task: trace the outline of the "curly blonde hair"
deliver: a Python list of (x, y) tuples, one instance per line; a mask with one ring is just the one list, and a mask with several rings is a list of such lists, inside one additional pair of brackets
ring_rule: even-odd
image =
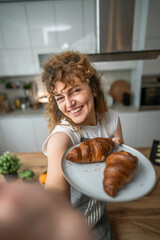
[(45, 85), (49, 95), (49, 101), (46, 107), (46, 117), (48, 121), (48, 125), (51, 132), (54, 129), (56, 125), (60, 124), (62, 119), (66, 118), (71, 125), (77, 129), (81, 126), (76, 125), (73, 121), (65, 116), (59, 109), (53, 93), (55, 86), (56, 81), (64, 82), (66, 88), (68, 84), (73, 85), (74, 83), (73, 77), (78, 77), (82, 82), (86, 82), (90, 87), (92, 92), (96, 95), (94, 98), (95, 110), (98, 116), (100, 121), (102, 121), (105, 113), (108, 110), (104, 96), (101, 86), (100, 78), (95, 70), (90, 63), (86, 55), (80, 53), (76, 51), (67, 51), (60, 54), (55, 55), (43, 66), (44, 70), (42, 73), (42, 81)]

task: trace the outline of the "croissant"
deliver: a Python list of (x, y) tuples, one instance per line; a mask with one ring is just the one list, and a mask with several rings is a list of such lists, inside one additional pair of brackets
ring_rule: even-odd
[(111, 154), (107, 158), (105, 164), (104, 176), (103, 181), (103, 186), (104, 190), (109, 196), (114, 197), (116, 196), (117, 190), (123, 188), (123, 187), (126, 183), (130, 182), (136, 171), (138, 167), (138, 158), (130, 153), (123, 151), (118, 151), (120, 152), (115, 152)]
[(84, 141), (77, 147), (75, 147), (64, 157), (68, 160), (72, 162), (79, 163), (91, 163), (104, 161), (107, 155), (112, 151), (115, 146), (115, 142), (108, 138), (102, 138), (98, 137), (96, 138)]

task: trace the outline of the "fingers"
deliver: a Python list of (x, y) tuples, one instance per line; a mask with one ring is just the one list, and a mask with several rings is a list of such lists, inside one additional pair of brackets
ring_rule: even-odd
[(115, 137), (111, 139), (116, 143), (116, 144), (121, 145), (122, 143), (120, 138), (119, 137)]

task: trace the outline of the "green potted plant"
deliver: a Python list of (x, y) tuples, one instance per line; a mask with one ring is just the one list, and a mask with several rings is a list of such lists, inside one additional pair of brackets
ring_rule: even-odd
[(29, 83), (25, 83), (23, 86), (23, 89), (28, 90), (32, 88), (32, 82), (27, 82)]
[(7, 152), (6, 152), (4, 152), (0, 157), (0, 174), (4, 175), (4, 177), (5, 177), (7, 181), (8, 179), (7, 175), (8, 177), (9, 175), (9, 179), (12, 179), (17, 177), (17, 172), (18, 170), (21, 166), (22, 165), (19, 158), (15, 155), (11, 155), (8, 150)]
[(3, 153), (0, 157), (0, 174), (2, 174), (6, 180), (7, 181), (12, 181), (18, 179), (16, 178), (20, 178), (26, 180), (32, 180), (34, 176), (35, 175), (33, 171), (29, 169), (25, 169), (21, 171), (18, 171), (22, 165), (22, 164), (20, 160), (16, 155), (11, 155), (8, 150), (7, 152)]
[(23, 88), (25, 93), (25, 97), (28, 97), (32, 95), (32, 82), (27, 82), (29, 83), (25, 83), (23, 86)]

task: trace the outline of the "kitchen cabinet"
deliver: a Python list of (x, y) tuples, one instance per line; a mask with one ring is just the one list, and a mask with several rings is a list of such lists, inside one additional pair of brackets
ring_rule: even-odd
[(29, 114), (25, 116), (23, 113), (23, 116), (17, 115), (19, 116), (12, 116), (6, 117), (8, 116), (1, 117), (0, 122), (0, 153), (1, 155), (4, 151), (19, 152), (34, 152), (41, 151), (42, 147), (42, 145), (47, 136), (49, 135), (48, 124), (43, 115), (43, 114), (39, 115), (35, 115)]
[[(146, 50), (155, 49), (160, 49), (160, 28), (158, 27), (159, 17), (160, 1), (158, 0), (150, 0), (149, 2), (149, 6), (148, 21), (146, 35), (145, 44), (145, 48)], [(143, 75), (159, 75), (160, 73), (160, 63), (159, 59), (155, 60), (145, 60), (144, 62), (143, 71)]]
[[(83, 22), (82, 5), (82, 1), (56, 1), (55, 3), (57, 22), (57, 27), (59, 30), (57, 32), (60, 49), (66, 48), (70, 48), (77, 47), (77, 45), (79, 49), (83, 49), (83, 40), (82, 42), (83, 36), (83, 26), (84, 26)], [(60, 29), (64, 29), (61, 32)]]
[[(41, 151), (43, 142), (49, 134), (48, 123), (45, 119), (43, 113), (36, 114), (23, 114), (23, 116), (12, 116), (6, 117), (8, 116), (1, 117), (0, 122), (0, 154), (8, 150), (14, 152), (34, 152)], [(160, 110), (156, 110), (154, 111), (146, 111), (138, 112), (140, 111), (126, 112), (119, 112), (119, 115), (121, 122), (125, 144), (126, 144), (132, 147), (147, 147), (145, 146), (151, 147), (154, 139), (160, 140), (160, 130), (159, 126), (160, 120)]]
[[(6, 144), (2, 130), (1, 124), (0, 125), (0, 154), (1, 154), (7, 150), (7, 148)], [(0, 122), (1, 123), (1, 120)]]
[[(60, 31), (57, 31), (58, 41), (60, 48), (60, 49), (69, 48), (84, 52), (93, 52), (95, 51), (96, 43), (96, 37), (95, 30), (96, 32), (95, 17), (95, 9), (94, 2), (90, 0), (82, 1), (76, 1), (70, 0), (72, 1), (55, 1), (56, 15), (57, 23), (57, 27)], [(65, 29), (62, 32), (61, 29)]]
[(41, 151), (42, 147), (43, 144), (45, 140), (49, 134), (48, 123), (45, 119), (46, 118), (39, 116), (38, 118), (37, 116), (32, 119), (35, 133), (37, 146), (38, 147), (38, 151)]
[(29, 49), (12, 49), (10, 50), (6, 50), (0, 51), (0, 56), (2, 56), (2, 58), (0, 61), (1, 62), (2, 60), (2, 65), (0, 65), (0, 75), (3, 76), (8, 75), (6, 76), (23, 75), (30, 75), (35, 74), (35, 66), (33, 60), (32, 51)]
[(136, 142), (137, 146), (151, 146), (154, 139), (155, 140), (160, 140), (160, 110), (156, 111), (151, 111), (139, 112), (137, 122), (137, 130), (136, 130), (138, 134), (137, 135)]
[(16, 49), (29, 48), (30, 44), (28, 32), (27, 20), (25, 15), (25, 11), (23, 3), (9, 3), (5, 4), (1, 4), (0, 9), (0, 13), (1, 33), (3, 38), (4, 48), (7, 49)]
[(96, 8), (94, 4), (94, 1), (90, 0), (86, 0), (88, 1), (84, 1), (84, 35), (84, 52), (93, 53), (97, 52), (96, 51), (96, 46), (97, 42), (96, 37), (96, 29), (95, 25), (96, 19), (95, 21), (96, 12)]
[(4, 49), (4, 45), (2, 37), (2, 34), (0, 30), (0, 50)]
[(160, 121), (160, 110), (155, 110), (157, 111), (143, 111), (139, 112), (123, 113), (119, 113), (119, 115), (121, 122), (123, 133), (125, 144), (126, 144), (133, 147), (148, 147), (152, 146), (153, 141), (156, 140), (160, 140), (160, 129), (159, 125)]
[(4, 54), (0, 49), (0, 76), (2, 76), (6, 75), (6, 71), (7, 69), (6, 68), (4, 56)]
[(122, 127), (123, 136), (125, 144), (131, 146), (131, 147), (135, 147), (136, 145), (136, 139), (137, 133), (136, 128), (137, 130), (137, 124), (138, 112), (133, 112), (129, 113), (119, 113), (119, 115)]
[(35, 74), (39, 74), (42, 70), (39, 64), (38, 54), (56, 53), (68, 48), (84, 52), (88, 52), (92, 53), (95, 52), (96, 46), (96, 32), (95, 9), (95, 2), (92, 0), (83, 0), (79, 1), (69, 0), (67, 1), (43, 1), (16, 3), (1, 3), (0, 10), (0, 58), (1, 56), (0, 65), (0, 76), (5, 76)]
[(33, 49), (43, 47), (43, 48), (50, 47), (55, 47), (59, 48), (57, 40), (57, 24), (56, 20), (55, 3), (54, 1), (47, 1), (45, 2), (35, 2), (25, 3), (27, 17), (28, 19), (28, 28), (31, 39), (31, 45)]
[(35, 74), (35, 72), (32, 54), (30, 46), (30, 42), (28, 30), (27, 20), (25, 12), (24, 3), (8, 3), (2, 4), (1, 2), (0, 11), (0, 53), (0, 76), (16, 75)]
[(13, 152), (15, 151), (20, 152), (38, 151), (38, 148), (36, 140), (35, 131), (32, 119), (27, 117), (27, 118), (22, 117), (18, 118), (16, 117), (12, 117), (14, 118), (9, 118), (1, 119), (0, 122), (3, 135), (4, 141), (6, 145), (6, 150)]

